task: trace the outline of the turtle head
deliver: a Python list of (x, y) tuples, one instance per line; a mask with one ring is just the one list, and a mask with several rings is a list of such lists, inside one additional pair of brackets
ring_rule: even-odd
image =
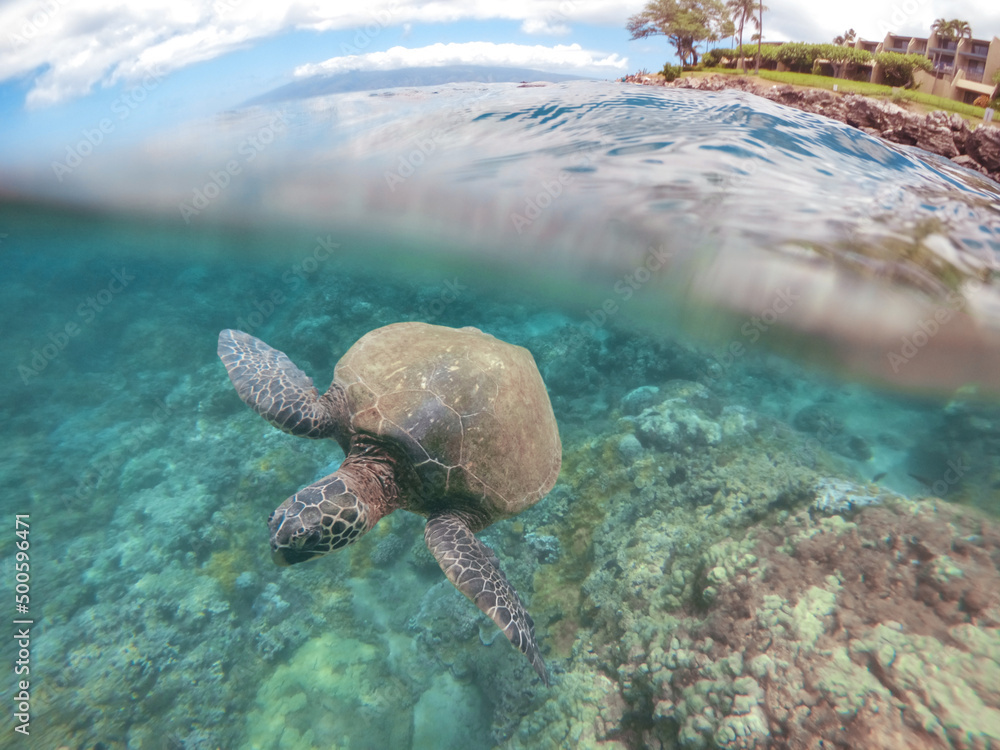
[(276, 564), (283, 566), (290, 565), (324, 555), (354, 542), (370, 529), (378, 519), (373, 517), (368, 508), (353, 492), (349, 491), (340, 477), (336, 473), (294, 494), (283, 502), (271, 515), (268, 521), (272, 556)]

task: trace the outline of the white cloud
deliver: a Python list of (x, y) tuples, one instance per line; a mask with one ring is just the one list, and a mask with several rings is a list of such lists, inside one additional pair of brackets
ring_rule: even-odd
[(618, 72), (626, 70), (628, 61), (616, 54), (604, 55), (583, 49), (579, 44), (548, 46), (526, 44), (478, 42), (436, 44), (420, 48), (391, 47), (388, 51), (335, 57), (320, 63), (300, 66), (294, 72), (296, 76), (326, 75), (354, 70), (389, 70), (407, 67), (427, 67), (462, 64), (522, 67), (553, 71), (562, 70), (584, 72)]
[[(96, 87), (138, 81), (151, 72), (165, 73), (245, 47), (261, 39), (292, 30), (404, 29), (407, 24), (445, 24), (462, 20), (519, 22), (522, 33), (560, 35), (583, 23), (607, 28), (607, 49), (626, 49), (625, 20), (645, 6), (645, 0), (487, 0), (368, 0), (362, 3), (304, 0), (161, 0), (84, 2), (80, 0), (5, 0), (0, 6), (0, 81), (23, 78), (29, 82), (27, 105), (37, 108), (87, 94)], [(770, 10), (764, 15), (765, 38), (828, 41), (851, 26), (864, 38), (882, 39), (885, 23), (902, 33), (924, 34), (935, 17), (962, 18), (969, 21), (977, 38), (1000, 34), (1000, 7), (995, 0), (889, 0), (885, 3), (872, 3), (868, 0), (839, 0), (835, 3), (804, 3), (800, 0), (767, 0)], [(621, 70), (625, 60), (569, 47), (566, 52), (538, 53), (541, 58), (514, 54), (506, 63), (550, 67), (563, 63), (567, 69)], [(489, 64), (500, 64), (502, 60), (490, 57)]]
[(532, 34), (565, 35), (570, 33), (570, 29), (568, 25), (552, 18), (544, 19), (546, 18), (539, 19), (526, 19), (522, 22), (521, 31), (527, 34)]
[(96, 87), (138, 81), (153, 71), (160, 75), (252, 44), (257, 40), (297, 28), (318, 31), (358, 29), (406, 28), (406, 24), (438, 24), (466, 20), (520, 20), (528, 33), (564, 34), (570, 23), (606, 24), (621, 31), (620, 42), (625, 43), (624, 19), (641, 8), (645, 0), (587, 0), (507, 0), (499, 4), (491, 0), (369, 0), (363, 3), (265, 0), (146, 0), (139, 3), (116, 0), (89, 3), (72, 0), (10, 0), (0, 6), (0, 82), (25, 77), (31, 82), (26, 101), (29, 107), (42, 107), (87, 94)]

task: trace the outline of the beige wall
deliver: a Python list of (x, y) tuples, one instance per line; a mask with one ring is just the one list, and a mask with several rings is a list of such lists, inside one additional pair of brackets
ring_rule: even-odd
[(985, 73), (983, 83), (987, 84), (991, 84), (993, 75), (1000, 69), (1000, 38), (994, 36), (991, 42), (985, 66)]
[(951, 76), (939, 79), (932, 73), (918, 69), (914, 71), (914, 79), (920, 92), (945, 97), (950, 97), (950, 87)]

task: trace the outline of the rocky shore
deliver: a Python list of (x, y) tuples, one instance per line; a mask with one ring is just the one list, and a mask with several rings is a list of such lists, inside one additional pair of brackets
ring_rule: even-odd
[(787, 85), (771, 85), (764, 81), (743, 76), (714, 75), (700, 78), (685, 77), (666, 84), (660, 76), (644, 75), (629, 75), (621, 82), (713, 91), (736, 89), (750, 92), (779, 103), (832, 118), (894, 143), (916, 146), (949, 159), (962, 166), (979, 172), (1000, 183), (1000, 127), (982, 124), (974, 129), (959, 115), (936, 111), (923, 115), (914, 114), (890, 102), (853, 94), (842, 94), (820, 89), (802, 89)]

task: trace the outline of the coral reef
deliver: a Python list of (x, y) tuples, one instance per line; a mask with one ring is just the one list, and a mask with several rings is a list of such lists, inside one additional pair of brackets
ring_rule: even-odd
[[(982, 746), (997, 741), (997, 527), (952, 504), (903, 500), (922, 491), (995, 509), (1000, 413), (963, 393), (946, 405), (900, 401), (856, 387), (824, 383), (775, 358), (747, 357), (709, 378), (710, 350), (608, 327), (593, 336), (580, 336), (583, 321), (535, 302), (467, 296), (433, 308), (440, 324), (476, 325), (531, 349), (548, 380), (564, 440), (564, 472), (545, 501), (481, 534), (528, 605), (555, 687), (546, 690), (493, 624), (448, 584), (422, 541), (423, 518), (393, 513), (352, 547), (306, 565), (280, 570), (269, 559), (266, 518), (286, 496), (335, 468), (342, 455), (333, 443), (296, 440), (270, 428), (238, 402), (214, 354), (214, 335), (280, 288), (287, 296), (253, 331), (289, 349), (318, 383), (330, 377), (338, 352), (375, 325), (423, 315), (440, 285), (346, 270), (285, 285), (286, 263), (245, 265), (241, 236), (238, 263), (124, 259), (137, 280), (33, 382), (0, 407), (8, 441), (0, 458), (0, 497), (10, 512), (32, 512), (33, 587), (32, 744), (115, 750), (372, 747), (642, 748), (788, 746)], [(71, 317), (79, 300), (106, 283), (106, 266), (65, 256), (60, 294), (14, 288), (0, 303), (13, 320), (21, 308), (38, 310), (37, 324), (13, 328), (0, 346), (13, 362)], [(35, 288), (48, 291), (43, 264), (26, 257), (21, 270)], [(107, 234), (75, 227), (74, 243), (113, 248)], [(10, 534), (0, 539), (0, 558), (12, 570), (15, 548)], [(862, 439), (871, 453), (840, 449), (839, 434)]]
[(630, 638), (621, 671), (627, 697), (654, 706), (653, 721), (676, 728), (679, 747), (808, 748), (821, 741), (832, 747), (979, 747), (1000, 741), (1000, 699), (992, 687), (1000, 678), (1000, 527), (974, 513), (932, 503), (896, 500), (861, 510), (850, 522), (839, 516), (815, 519), (801, 512), (773, 530), (762, 529), (739, 542), (723, 541), (706, 551), (694, 601), (687, 604), (676, 628), (663, 628), (650, 639)]

